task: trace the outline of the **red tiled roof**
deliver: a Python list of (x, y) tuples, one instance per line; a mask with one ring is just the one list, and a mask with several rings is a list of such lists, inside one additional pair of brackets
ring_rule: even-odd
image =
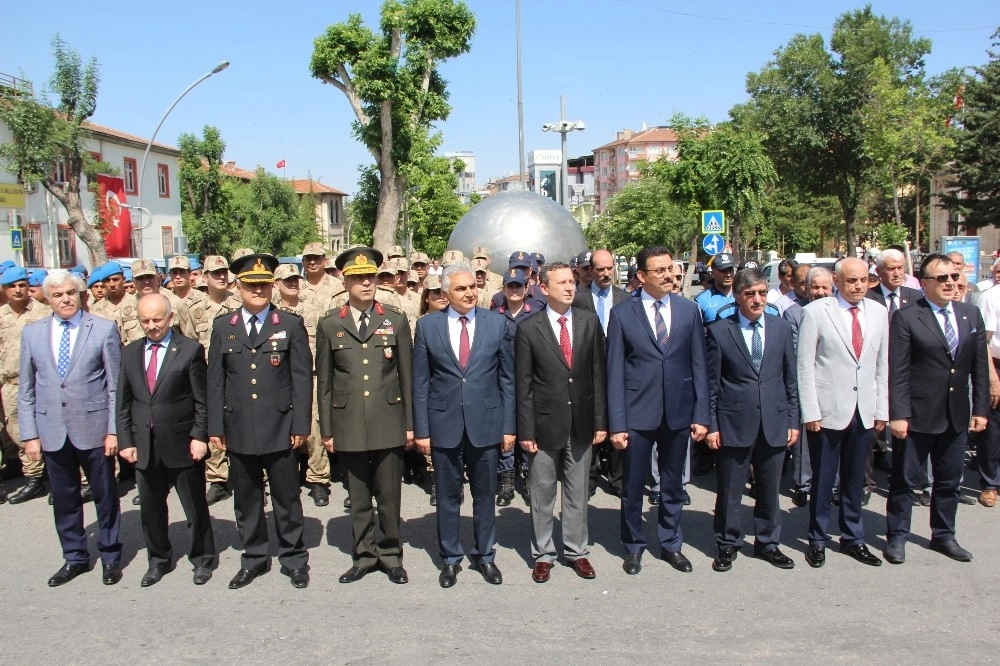
[(240, 180), (249, 181), (255, 177), (255, 172), (246, 170), (235, 166), (236, 164), (224, 163), (219, 166), (220, 172), (224, 175), (236, 178)]
[[(124, 140), (143, 145), (147, 144), (149, 140), (141, 137), (123, 132), (88, 121), (83, 124), (87, 129), (96, 134), (103, 135)], [(175, 153), (179, 153), (178, 148), (164, 144), (154, 142), (153, 146), (159, 149)]]
[(624, 137), (595, 148), (594, 151), (622, 145), (641, 143), (670, 142), (678, 142), (678, 137), (675, 131), (666, 127), (655, 127), (646, 130), (633, 133), (627, 138)]
[(346, 193), (338, 189), (310, 179), (292, 179), (288, 181), (298, 194), (306, 194), (311, 192), (315, 194), (332, 194), (346, 196)]

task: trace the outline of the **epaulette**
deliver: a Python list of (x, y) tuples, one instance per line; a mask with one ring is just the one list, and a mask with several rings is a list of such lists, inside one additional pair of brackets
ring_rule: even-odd
[[(383, 314), (388, 311), (401, 315), (405, 314), (401, 309), (394, 305), (375, 301), (375, 311), (379, 314)], [(379, 312), (379, 308), (383, 309)]]

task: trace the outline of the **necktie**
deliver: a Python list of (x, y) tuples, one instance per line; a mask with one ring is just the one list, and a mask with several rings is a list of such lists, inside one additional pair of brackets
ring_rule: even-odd
[(602, 328), (606, 330), (605, 311), (607, 292), (605, 289), (600, 289), (598, 293), (598, 305), (597, 303), (598, 312), (597, 312)]
[(65, 378), (68, 371), (70, 358), (70, 344), (69, 321), (64, 320), (60, 324), (63, 328), (60, 340), (58, 355), (58, 371), (61, 378)]
[(154, 390), (157, 376), (158, 356), (158, 351), (162, 346), (158, 343), (153, 343), (150, 348), (150, 359), (146, 371), (146, 380), (147, 386), (151, 394)]
[(849, 309), (853, 318), (852, 325), (852, 344), (856, 358), (860, 359), (863, 347), (863, 337), (860, 322), (858, 317), (859, 309), (857, 306), (853, 306)]
[(889, 301), (888, 313), (890, 320), (897, 310), (896, 299), (897, 296), (895, 292), (892, 292), (888, 295)]
[(668, 331), (660, 310), (663, 303), (660, 301), (654, 301), (654, 314), (655, 332), (658, 343), (662, 351), (666, 350), (668, 339)]
[(951, 324), (950, 318), (948, 315), (948, 310), (945, 308), (940, 308), (939, 313), (944, 317), (944, 333), (949, 350), (950, 355), (954, 358), (957, 350), (958, 342), (957, 336), (955, 331)]
[(760, 334), (760, 321), (754, 321), (750, 323), (753, 330), (751, 349), (751, 359), (754, 370), (759, 374), (761, 368), (763, 352), (762, 347), (762, 340)]
[(250, 333), (249, 337), (252, 344), (255, 344), (259, 331), (258, 324), (259, 320), (255, 314), (249, 318), (250, 329)]
[(470, 343), (467, 325), (468, 323), (468, 318), (460, 315), (459, 320), (461, 324), (461, 329), (459, 345), (459, 363), (460, 367), (464, 372), (467, 367), (470, 353)]
[(360, 339), (367, 339), (368, 327), (367, 321), (368, 319), (368, 315), (366, 312), (362, 312), (359, 319), (359, 324), (358, 328)]
[(567, 325), (567, 318), (564, 316), (560, 316), (557, 320), (561, 327), (560, 332), (559, 344), (568, 368), (572, 368), (572, 350), (569, 333)]

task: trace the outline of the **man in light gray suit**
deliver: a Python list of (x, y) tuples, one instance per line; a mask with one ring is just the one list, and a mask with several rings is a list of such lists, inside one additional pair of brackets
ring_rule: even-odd
[(827, 527), (830, 519), (833, 490), (839, 467), (841, 501), (840, 510), (841, 551), (867, 565), (879, 566), (882, 562), (867, 549), (861, 515), (866, 463), (876, 431), (882, 431), (888, 418), (888, 314), (885, 306), (864, 296), (867, 290), (867, 266), (863, 260), (847, 258), (838, 263), (834, 277), (839, 294), (815, 301), (805, 306), (798, 334), (797, 365), (801, 417), (807, 433), (812, 467), (812, 494), (810, 500), (809, 546), (805, 558), (814, 569), (823, 566), (829, 537)]
[(66, 583), (91, 568), (85, 528), (80, 473), (82, 467), (94, 494), (98, 517), (97, 542), (103, 565), (103, 583), (110, 586), (121, 580), (120, 507), (115, 481), (114, 458), (117, 452), (116, 421), (116, 390), (121, 358), (121, 347), (117, 328), (113, 322), (89, 314), (81, 309), (81, 294), (86, 290), (82, 281), (64, 270), (54, 270), (44, 279), (43, 289), (54, 314), (24, 327), (21, 339), (20, 385), (18, 402), (20, 431), (26, 456), (39, 461), (43, 454), (49, 476), (57, 532), (62, 546), (65, 564), (47, 583), (53, 587)]

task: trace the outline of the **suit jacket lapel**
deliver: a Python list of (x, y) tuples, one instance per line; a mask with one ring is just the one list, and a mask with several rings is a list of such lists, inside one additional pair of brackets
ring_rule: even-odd
[(457, 357), (451, 344), (449, 332), (449, 317), (446, 311), (442, 311), (436, 322), (442, 345), (444, 346), (454, 363), (456, 368), (462, 373), (462, 370)]
[(938, 339), (946, 353), (949, 353), (949, 348), (943, 332), (937, 320), (938, 315), (936, 315), (932, 305), (928, 303), (925, 307), (920, 304), (916, 306), (920, 308), (918, 312), (918, 317), (927, 328), (931, 330), (932, 334)]
[[(169, 346), (161, 348), (160, 353), (165, 355), (156, 376), (156, 381), (152, 395), (155, 395), (161, 384), (161, 380), (178, 353), (179, 349), (175, 334), (172, 334)], [(142, 355), (140, 358), (144, 361), (144, 349), (145, 345), (136, 345), (140, 348)]]
[(658, 341), (646, 315), (644, 304), (641, 297), (634, 299), (631, 303), (634, 315), (639, 321), (646, 332), (655, 348), (662, 351), (659, 345)]
[[(558, 359), (566, 366), (566, 362), (560, 345), (551, 326), (547, 315), (537, 319), (535, 323), (539, 330), (541, 336), (548, 344)], [(573, 327), (573, 341), (572, 345), (574, 350), (579, 339), (578, 323), (574, 320)]]
[(851, 356), (854, 356), (854, 351), (852, 335), (847, 331), (840, 309), (839, 301), (835, 299), (834, 301), (828, 303), (826, 309), (826, 313)]
[(93, 319), (89, 315), (84, 314), (79, 327), (67, 370), (66, 377), (71, 373), (77, 360), (81, 355), (83, 346), (86, 344), (93, 327)]
[(486, 331), (486, 326), (483, 321), (487, 319), (486, 310), (477, 307), (475, 319), (476, 325), (476, 333), (470, 340), (470, 353), (468, 361), (468, 367), (471, 367), (478, 350), (482, 348), (483, 344), (477, 344), (477, 339), (481, 342)]
[(261, 321), (256, 345), (259, 349), (269, 338), (275, 332), (276, 328), (273, 322), (273, 316), (279, 311), (272, 305), (269, 309), (267, 314), (262, 322)]
[(240, 342), (248, 348), (253, 348), (254, 346), (251, 342), (248, 335), (246, 326), (243, 319), (243, 309), (239, 308), (230, 318), (231, 322), (235, 316), (235, 323), (232, 324), (233, 333)]
[(736, 348), (738, 348), (745, 358), (749, 366), (753, 368), (752, 358), (750, 350), (748, 350), (746, 342), (743, 336), (743, 331), (737, 322), (727, 318), (729, 324), (730, 333), (733, 337)]

